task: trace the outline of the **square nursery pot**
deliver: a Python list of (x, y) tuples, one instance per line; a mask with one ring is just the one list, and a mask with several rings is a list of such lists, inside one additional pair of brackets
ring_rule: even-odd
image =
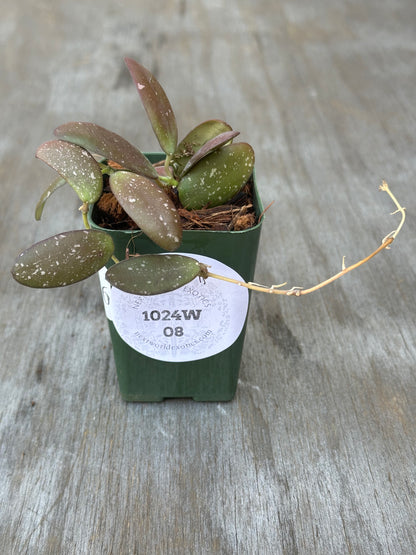
[[(244, 340), (249, 299), (248, 289), (233, 284), (210, 278), (204, 283), (197, 279), (173, 292), (152, 296), (139, 296), (125, 293), (113, 287), (105, 280), (106, 268), (100, 271), (101, 290), (112, 341), (120, 391), (124, 400), (140, 402), (159, 401), (168, 398), (191, 398), (197, 401), (230, 401), (235, 395)], [(241, 231), (184, 230), (182, 243), (178, 251), (192, 255), (200, 261), (211, 266), (210, 271), (246, 281), (253, 281), (262, 222), (249, 229)], [(124, 259), (127, 246), (130, 253), (161, 253), (161, 249), (139, 231), (121, 231), (105, 230), (112, 235), (115, 246), (115, 255), (120, 260)], [(254, 200), (257, 219), (263, 211), (254, 176)], [(146, 155), (152, 163), (161, 159), (161, 155), (153, 153)], [(92, 210), (89, 215), (91, 227), (98, 228), (92, 219)]]

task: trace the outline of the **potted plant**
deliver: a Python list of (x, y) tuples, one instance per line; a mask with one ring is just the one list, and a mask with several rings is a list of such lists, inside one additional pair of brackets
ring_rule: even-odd
[[(320, 288), (362, 264), (392, 243), (404, 222), (404, 211), (384, 181), (381, 188), (388, 193), (403, 216), (399, 227), (385, 238), (380, 246), (367, 257), (314, 287), (283, 289), (284, 284), (267, 287), (252, 282), (263, 215), (254, 175), (254, 151), (248, 143), (233, 142), (238, 133), (222, 120), (209, 120), (194, 128), (179, 143), (176, 121), (171, 105), (161, 85), (147, 69), (130, 58), (126, 63), (163, 152), (145, 155), (123, 138), (93, 123), (73, 122), (62, 125), (55, 130), (56, 139), (40, 145), (36, 156), (57, 171), (60, 176), (45, 190), (36, 207), (35, 217), (39, 220), (48, 197), (67, 182), (73, 188), (82, 202), (81, 211), (85, 229), (63, 232), (33, 245), (18, 256), (12, 270), (13, 277), (23, 285), (41, 288), (60, 287), (76, 283), (99, 271), (104, 303), (112, 339), (121, 394), (127, 401), (157, 401), (169, 397), (189, 397), (202, 401), (224, 401), (232, 399), (236, 389), (249, 301), (249, 290), (295, 296), (307, 294)], [(206, 221), (212, 219), (213, 209), (216, 215), (227, 213), (228, 221), (210, 229)], [(122, 217), (121, 226), (103, 217), (103, 205)], [(197, 229), (183, 229), (185, 220), (196, 221)], [(126, 220), (134, 225), (132, 229), (123, 229)]]

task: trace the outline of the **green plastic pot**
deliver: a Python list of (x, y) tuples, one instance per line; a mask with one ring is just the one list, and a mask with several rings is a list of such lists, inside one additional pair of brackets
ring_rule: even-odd
[[(112, 340), (119, 386), (122, 397), (125, 401), (142, 402), (162, 401), (167, 398), (191, 398), (196, 401), (228, 401), (233, 399), (237, 387), (239, 371), (246, 327), (246, 314), (241, 332), (232, 344), (217, 354), (196, 360), (181, 362), (158, 360), (142, 354), (125, 342), (119, 334), (112, 320), (108, 318), (108, 323)], [(184, 230), (179, 252), (193, 254), (197, 259), (199, 254), (214, 259), (234, 270), (246, 281), (253, 281), (262, 221), (245, 231), (226, 231)], [(115, 255), (120, 260), (124, 259), (127, 245), (130, 253), (159, 253), (163, 251), (142, 233), (135, 231), (121, 231), (105, 230), (112, 235), (115, 246)], [(263, 210), (258, 193), (254, 175), (254, 201), (257, 218)], [(163, 157), (158, 153), (145, 154), (153, 164)], [(99, 228), (92, 219), (93, 209), (89, 213), (90, 227)], [(229, 287), (246, 290), (235, 285)], [(176, 295), (174, 290), (168, 295)], [(148, 318), (148, 313), (143, 313)], [(174, 329), (173, 325), (168, 330)]]

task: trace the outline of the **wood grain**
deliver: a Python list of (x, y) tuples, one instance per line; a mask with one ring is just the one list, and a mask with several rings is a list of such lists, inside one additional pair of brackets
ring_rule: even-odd
[[(5, 2), (1, 23), (1, 217), (0, 475), (0, 534), (4, 554), (31, 554), (255, 554), (403, 554), (416, 553), (416, 491), (415, 470), (416, 420), (415, 329), (415, 173), (416, 3), (412, 0), (385, 1), (230, 0), (114, 1)], [(33, 158), (37, 145), (50, 138), (53, 127), (70, 120), (92, 121), (121, 134), (145, 151), (158, 148), (122, 60), (126, 55), (137, 59), (157, 74), (171, 99), (182, 137), (192, 125), (213, 117), (225, 119), (255, 148), (257, 175), (265, 205), (274, 200), (265, 222), (256, 279), (260, 282), (310, 286), (340, 270), (343, 255), (349, 264), (370, 253), (397, 224), (390, 200), (377, 190), (383, 177), (408, 210), (408, 220), (392, 249), (318, 293), (299, 299), (253, 295), (238, 394), (232, 403), (214, 404), (178, 400), (155, 404), (126, 404), (119, 397), (109, 337), (95, 277), (60, 291), (29, 291), (15, 284), (8, 273), (16, 254), (34, 241), (80, 224), (75, 196), (66, 188), (49, 201), (40, 224), (33, 220), (33, 209), (53, 173)]]

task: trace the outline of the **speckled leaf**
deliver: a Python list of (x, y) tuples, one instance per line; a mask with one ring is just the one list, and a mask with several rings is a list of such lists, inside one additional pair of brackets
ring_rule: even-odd
[(215, 150), (223, 146), (229, 142), (241, 133), (238, 131), (227, 131), (217, 136), (210, 140), (201, 147), (188, 161), (181, 175), (182, 177), (203, 158)]
[(181, 255), (163, 255), (151, 254), (128, 259), (118, 264), (112, 266), (106, 273), (106, 279), (114, 286), (119, 289), (128, 293), (139, 295), (152, 295), (164, 293), (174, 290), (188, 283), (198, 276), (204, 276), (206, 271), (206, 267), (193, 258)]
[(33, 245), (19, 255), (12, 270), (12, 274), (15, 280), (24, 285), (35, 288), (49, 288), (66, 286), (82, 280), (92, 275), (104, 266), (112, 256), (114, 249), (113, 241), (109, 234), (103, 231), (95, 230), (81, 230), (65, 232), (51, 237)]
[(254, 151), (248, 143), (234, 143), (215, 151), (204, 158), (185, 175), (180, 181), (178, 187), (179, 198), (183, 206), (188, 209), (199, 209), (207, 206), (212, 207), (227, 203), (241, 188), (248, 180), (253, 170), (254, 164)]
[(179, 144), (173, 156), (174, 161), (175, 173), (178, 177), (181, 175), (184, 168), (190, 158), (208, 141), (222, 133), (233, 130), (225, 121), (215, 119), (206, 121), (200, 124), (188, 133), (185, 137)]
[(182, 229), (179, 215), (173, 203), (162, 188), (155, 182), (143, 176), (124, 171), (118, 171), (110, 176), (110, 186), (119, 203), (127, 213), (153, 242), (166, 250), (176, 250), (180, 244), (182, 237)]
[(35, 211), (35, 219), (40, 220), (42, 215), (44, 206), (49, 197), (59, 188), (66, 184), (66, 180), (60, 177), (51, 183), (51, 184), (44, 192), (40, 198), (37, 204)]
[(150, 177), (157, 177), (157, 173), (152, 165), (148, 160), (136, 147), (120, 136), (96, 124), (83, 122), (69, 122), (58, 127), (54, 130), (55, 135), (59, 138), (79, 145), (94, 153), (102, 155), (107, 159), (116, 162), (125, 169), (131, 171)]
[(72, 143), (60, 140), (54, 140), (43, 144), (37, 149), (36, 157), (42, 160), (54, 169), (71, 185), (78, 195), (82, 202), (93, 203), (97, 201), (101, 194), (103, 185), (102, 173), (99, 164), (88, 151), (81, 147)]
[(137, 89), (152, 126), (160, 145), (165, 153), (170, 155), (174, 153), (177, 145), (177, 140), (178, 136), (176, 120), (170, 103), (162, 87), (153, 74), (147, 69), (130, 58), (125, 58), (125, 62)]

